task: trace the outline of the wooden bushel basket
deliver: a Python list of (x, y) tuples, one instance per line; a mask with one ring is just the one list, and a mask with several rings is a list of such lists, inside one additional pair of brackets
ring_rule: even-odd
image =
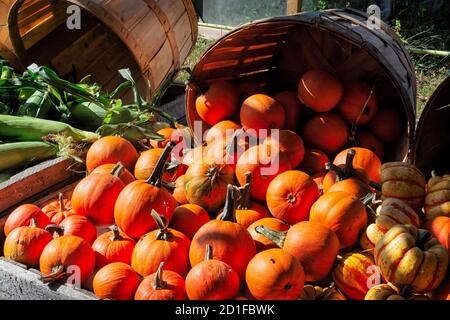
[[(152, 94), (160, 85), (169, 72), (181, 66), (194, 46), (197, 38), (197, 16), (191, 0), (66, 0), (0, 0), (0, 53), (13, 64), (18, 67), (25, 67), (33, 63), (51, 66), (60, 74), (73, 81), (78, 81), (87, 75), (92, 75), (92, 80), (103, 86), (107, 92), (124, 80), (118, 75), (117, 69), (130, 68), (144, 96)], [(68, 30), (66, 22), (70, 15), (67, 11), (67, 7), (75, 4), (81, 8), (81, 29)], [(131, 97), (131, 90), (128, 95), (124, 94), (126, 98)]]
[[(294, 15), (261, 20), (244, 25), (231, 32), (216, 42), (202, 57), (192, 72), (192, 80), (188, 86), (186, 100), (186, 112), (188, 124), (192, 127), (195, 120), (200, 120), (195, 108), (195, 100), (199, 93), (206, 89), (209, 82), (220, 79), (230, 81), (236, 84), (246, 81), (251, 81), (264, 85), (269, 94), (285, 90), (297, 90), (297, 85), (301, 75), (309, 69), (318, 68), (327, 70), (337, 75), (343, 82), (356, 79), (362, 80), (374, 86), (380, 103), (398, 108), (403, 116), (406, 124), (402, 138), (386, 152), (385, 161), (400, 160), (406, 159), (412, 144), (415, 126), (416, 84), (414, 70), (409, 57), (400, 40), (386, 24), (378, 20), (380, 28), (370, 28), (365, 13), (350, 9), (335, 9), (319, 12), (307, 12)], [(209, 128), (204, 122), (203, 130)]]

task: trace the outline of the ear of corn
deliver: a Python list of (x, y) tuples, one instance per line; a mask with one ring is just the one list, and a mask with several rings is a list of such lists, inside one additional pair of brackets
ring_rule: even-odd
[(0, 144), (0, 172), (7, 170), (15, 169), (23, 167), (35, 162), (46, 160), (56, 156), (58, 152), (58, 147), (50, 143), (33, 141), (34, 142), (21, 142)]
[(25, 103), (20, 106), (17, 114), (19, 115), (40, 118), (46, 118), (49, 112), (52, 105), (48, 91), (42, 91), (36, 90), (26, 101)]

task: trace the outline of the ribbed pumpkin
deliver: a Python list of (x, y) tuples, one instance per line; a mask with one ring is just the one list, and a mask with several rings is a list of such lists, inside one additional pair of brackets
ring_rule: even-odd
[(256, 247), (256, 251), (259, 252), (273, 248), (276, 248), (277, 246), (274, 242), (265, 236), (259, 233), (255, 229), (259, 226), (263, 226), (268, 228), (272, 230), (281, 232), (286, 231), (290, 228), (290, 225), (278, 219), (271, 217), (267, 218), (264, 218), (256, 221), (250, 225), (247, 229), (250, 234), (255, 242)]
[(166, 161), (170, 154), (175, 143), (169, 141), (152, 174), (148, 180), (138, 180), (126, 186), (119, 195), (116, 201), (114, 209), (114, 216), (117, 226), (124, 232), (131, 237), (137, 239), (149, 231), (153, 230), (157, 227), (155, 222), (150, 213), (154, 210), (165, 217), (166, 222), (170, 222), (174, 210), (177, 205), (176, 201), (170, 193), (166, 189), (162, 187), (162, 174)]
[(178, 231), (167, 227), (167, 223), (154, 209), (151, 214), (159, 229), (150, 232), (140, 238), (135, 247), (132, 254), (131, 265), (140, 275), (144, 277), (156, 272), (161, 262), (165, 262), (165, 268), (178, 273), (185, 277), (189, 268), (189, 251), (190, 241), (185, 235)]
[(34, 268), (39, 267), (39, 258), (46, 245), (52, 240), (52, 236), (46, 231), (35, 226), (33, 219), (30, 226), (24, 226), (16, 228), (8, 234), (5, 240), (3, 254), (7, 258)]
[(405, 285), (409, 285), (413, 293), (425, 293), (430, 292), (437, 288), (444, 278), (448, 264), (449, 258), (447, 250), (427, 231), (419, 229), (411, 225), (396, 225), (389, 230), (380, 240), (375, 247), (374, 254), (376, 264), (380, 267), (381, 272), (385, 280), (390, 282), (397, 287), (401, 287)]
[(292, 169), (290, 162), (285, 153), (272, 152), (271, 149), (263, 145), (258, 145), (249, 148), (238, 160), (236, 167), (236, 176), (239, 183), (242, 186), (246, 184), (246, 173), (251, 171), (252, 177), (252, 186), (250, 192), (252, 198), (257, 200), (266, 201), (266, 191), (271, 181), (279, 174), (288, 170)]
[(137, 289), (140, 283), (140, 280), (137, 274), (128, 264), (121, 262), (115, 262), (107, 265), (100, 269), (95, 275), (93, 282), (93, 288), (95, 295), (102, 299), (123, 300), (132, 300)]
[(138, 153), (132, 144), (127, 140), (118, 136), (107, 136), (101, 138), (93, 143), (89, 149), (86, 156), (86, 166), (88, 172), (91, 172), (97, 167), (103, 164), (108, 164), (121, 162), (129, 171), (132, 171), (135, 163), (138, 157)]
[(433, 235), (447, 250), (450, 256), (450, 217), (440, 216), (439, 216), (430, 221), (426, 221), (425, 228), (430, 231)]
[(371, 132), (377, 136), (382, 142), (387, 143), (392, 143), (398, 140), (401, 136), (404, 131), (405, 124), (405, 120), (402, 115), (397, 109), (387, 106), (380, 106), (380, 107), (374, 117), (370, 122), (368, 126)]
[[(121, 165), (120, 161), (119, 163), (115, 164), (104, 164), (97, 167), (90, 173), (92, 174), (97, 174), (110, 173), (114, 171), (114, 169)], [(125, 185), (127, 185), (132, 182), (136, 180), (132, 173), (126, 168), (123, 168), (119, 173), (118, 171), (118, 176), (122, 181)]]
[(134, 299), (137, 300), (187, 300), (187, 297), (185, 287), (185, 280), (177, 273), (169, 270), (163, 271), (164, 262), (161, 262), (156, 272), (144, 278), (144, 279), (140, 284), (136, 291)]
[(240, 121), (244, 129), (250, 134), (257, 137), (265, 137), (271, 129), (279, 129), (283, 127), (285, 123), (285, 112), (283, 106), (277, 101), (268, 95), (262, 94), (254, 94), (256, 95), (249, 96), (243, 103), (240, 110)]
[(72, 209), (71, 202), (69, 199), (65, 199), (61, 191), (58, 196), (58, 200), (53, 201), (43, 207), (42, 210), (49, 218), (51, 223), (59, 224), (67, 217), (76, 213)]
[(185, 174), (185, 196), (189, 203), (197, 204), (209, 212), (214, 212), (223, 207), (226, 196), (226, 189), (228, 184), (233, 183), (234, 178), (233, 174), (233, 170), (230, 165), (222, 164), (215, 164), (203, 158), (202, 160), (194, 162), (188, 169)]
[(205, 157), (213, 159), (214, 164), (226, 164), (231, 166), (234, 170), (238, 159), (248, 148), (248, 142), (246, 139), (247, 135), (245, 135), (243, 130), (236, 130), (233, 135), (222, 140), (218, 140), (214, 143), (210, 143), (206, 149), (205, 153)]
[(345, 248), (350, 247), (356, 243), (365, 228), (366, 228), (368, 219), (366, 210), (364, 204), (356, 197), (346, 192), (338, 191), (340, 192), (329, 192), (319, 198), (311, 208), (310, 215), (310, 221), (320, 223), (326, 226), (335, 232), (339, 240), (341, 248)]
[(450, 217), (450, 175), (445, 175), (442, 177), (437, 177), (433, 170), (432, 174), (433, 176), (428, 182), (426, 190), (426, 194), (424, 202), (424, 208), (425, 214), (428, 219), (432, 219), (437, 216), (445, 216)]
[(271, 181), (267, 190), (266, 199), (268, 208), (273, 216), (290, 224), (294, 224), (308, 219), (310, 209), (313, 204), (319, 197), (319, 190), (316, 183), (312, 180), (310, 176), (303, 172), (294, 170), (289, 170), (279, 175)]
[(282, 106), (285, 112), (285, 123), (283, 129), (295, 131), (298, 129), (300, 120), (305, 113), (305, 106), (300, 102), (297, 91), (283, 91), (278, 93), (274, 97), (274, 99), (279, 102)]
[(374, 117), (378, 109), (378, 105), (377, 98), (372, 88), (365, 83), (358, 81), (353, 81), (346, 84), (344, 88), (344, 94), (337, 108), (339, 113), (348, 123), (356, 125), (364, 125), (370, 122)]
[(347, 298), (357, 300), (364, 300), (365, 297), (369, 289), (368, 284), (373, 273), (372, 268), (375, 268), (375, 263), (371, 256), (359, 253), (351, 253), (339, 259), (338, 264), (334, 270), (332, 276), (337, 287)]
[(97, 237), (97, 231), (96, 227), (93, 222), (84, 216), (78, 215), (71, 215), (62, 221), (60, 225), (53, 224), (49, 224), (45, 229), (54, 235), (55, 231), (58, 235), (73, 235), (78, 236), (82, 238), (90, 244), (92, 244)]
[(316, 300), (346, 300), (345, 296), (341, 292), (335, 288), (335, 284), (333, 282), (329, 287), (323, 288), (319, 286), (314, 286), (309, 284), (304, 286), (304, 290), (299, 297), (299, 300), (309, 300), (307, 301)]
[(302, 136), (306, 144), (310, 147), (316, 148), (326, 152), (329, 156), (337, 153), (347, 142), (349, 134), (349, 129), (344, 120), (334, 113), (329, 112), (327, 113), (322, 113), (314, 115), (304, 126)]
[(240, 285), (238, 274), (234, 271), (230, 265), (220, 260), (212, 258), (214, 255), (212, 246), (207, 243), (205, 249), (201, 250), (205, 253), (205, 259), (194, 265), (186, 277), (185, 283), (187, 294), (190, 300), (227, 300), (232, 299), (237, 296)]
[(246, 281), (247, 287), (252, 296), (259, 300), (292, 300), (297, 298), (303, 290), (305, 278), (303, 267), (297, 259), (289, 253), (279, 248), (274, 248), (258, 253), (248, 264), (246, 272)]
[(359, 147), (371, 150), (373, 152), (377, 155), (379, 159), (383, 159), (384, 157), (384, 147), (382, 142), (373, 134), (367, 131), (360, 131), (362, 132), (357, 132), (355, 136), (355, 144), (354, 142), (355, 147)]
[[(365, 171), (371, 181), (378, 183), (380, 182), (380, 175), (381, 161), (375, 153), (368, 149), (357, 147), (352, 148), (355, 152), (352, 164), (355, 169), (361, 169)], [(347, 154), (350, 149), (345, 149), (338, 154), (334, 159), (333, 164), (337, 165), (342, 165), (346, 163)]]
[(298, 96), (302, 102), (316, 112), (326, 112), (330, 110), (338, 104), (342, 97), (343, 91), (342, 85), (335, 76), (324, 70), (316, 69), (312, 69), (303, 74), (298, 85)]
[(416, 227), (420, 227), (420, 219), (413, 209), (404, 202), (394, 198), (386, 198), (377, 209), (376, 212), (375, 222), (369, 225), (361, 238), (361, 246), (365, 249), (373, 249), (377, 243), (386, 232), (396, 224), (411, 224)]
[(254, 241), (248, 232), (243, 226), (236, 222), (235, 213), (235, 207), (236, 207), (234, 194), (236, 191), (232, 185), (228, 185), (226, 201), (223, 212), (220, 219), (212, 220), (207, 223), (200, 228), (192, 239), (189, 255), (191, 266), (194, 266), (202, 261), (205, 256), (205, 249), (207, 244), (212, 246), (214, 253), (214, 258), (222, 261), (230, 265), (238, 274), (240, 279), (244, 279), (246, 267), (248, 263), (256, 253), (256, 249)]
[(116, 200), (121, 192), (125, 187), (125, 185), (119, 177), (120, 173), (123, 169), (123, 167), (120, 163), (117, 167), (116, 165), (111, 173), (94, 174), (86, 177), (79, 182), (75, 188), (72, 195), (72, 206), (74, 211), (79, 215), (90, 217), (97, 225), (103, 225), (112, 224), (114, 221), (114, 207)]
[(279, 130), (268, 137), (264, 140), (263, 145), (267, 146), (267, 148), (272, 148), (273, 151), (285, 154), (290, 162), (292, 168), (296, 167), (303, 161), (305, 153), (304, 145), (302, 140), (295, 132), (288, 130)]
[(262, 225), (256, 227), (255, 230), (274, 242), (279, 247), (288, 252), (297, 258), (303, 266), (305, 274), (305, 280), (309, 282), (321, 280), (327, 276), (331, 271), (340, 248), (339, 241), (335, 233), (330, 229), (323, 225), (313, 222), (307, 221), (303, 221), (292, 226), (288, 231), (282, 232), (272, 230)]
[(231, 120), (223, 120), (213, 125), (211, 128), (207, 130), (205, 137), (205, 141), (208, 145), (216, 142), (223, 141), (232, 136), (236, 130), (241, 129), (240, 124), (235, 121)]
[(423, 206), (425, 195), (425, 187), (426, 181), (424, 176), (418, 168), (411, 164), (402, 162), (389, 162), (383, 164), (381, 168), (381, 172), (380, 176), (382, 185), (382, 193), (384, 198), (396, 198), (405, 202), (417, 212), (420, 212)]
[(185, 195), (185, 185), (184, 187), (185, 178), (184, 174), (180, 176), (175, 180), (175, 187), (172, 194), (174, 198), (180, 205), (187, 204), (188, 202)]
[(220, 121), (225, 120), (233, 116), (239, 110), (239, 94), (236, 88), (230, 83), (222, 81), (216, 81), (211, 84), (205, 93), (197, 97), (196, 102), (196, 110), (201, 119), (210, 125), (214, 125)]
[(175, 208), (170, 224), (171, 228), (181, 232), (191, 240), (200, 227), (207, 223), (210, 219), (208, 213), (201, 207), (197, 205), (193, 204), (184, 204), (186, 205), (181, 205)]
[[(250, 200), (250, 193), (252, 182), (252, 175), (249, 171), (246, 174), (246, 183), (242, 188), (238, 188), (239, 192), (238, 200), (235, 200), (237, 204), (237, 208), (235, 212), (236, 222), (242, 225), (246, 229), (254, 222), (260, 219), (271, 217), (269, 212), (264, 205)], [(217, 218), (221, 219), (220, 218), (223, 213), (224, 212), (220, 212)]]
[(317, 173), (323, 173), (325, 169), (325, 164), (330, 161), (327, 155), (322, 151), (318, 149), (310, 148), (306, 148), (304, 158), (299, 167), (298, 166), (298, 170), (302, 171), (310, 175)]
[(96, 268), (99, 269), (108, 264), (115, 262), (121, 262), (131, 264), (131, 259), (132, 253), (136, 243), (132, 238), (128, 237), (125, 233), (121, 232), (116, 225), (112, 225), (110, 228), (111, 231), (104, 233), (97, 238), (92, 245), (93, 250), (95, 251), (96, 259)]
[[(142, 152), (136, 162), (134, 172), (134, 176), (139, 180), (145, 180), (149, 179), (155, 168), (160, 158), (164, 151), (164, 148), (156, 148)], [(184, 174), (184, 169), (182, 165), (178, 163), (172, 162), (170, 156), (165, 166), (162, 177), (163, 182), (167, 182), (168, 183), (173, 182), (180, 176)]]
[(50, 222), (50, 220), (44, 212), (42, 212), (40, 208), (35, 205), (31, 204), (25, 204), (18, 207), (11, 212), (6, 220), (4, 227), (4, 232), (5, 236), (8, 236), (10, 232), (16, 228), (23, 226), (29, 226), (34, 218), (35, 223), (38, 228), (45, 228)]
[(80, 284), (84, 284), (94, 270), (95, 264), (95, 254), (90, 245), (85, 240), (80, 237), (72, 235), (64, 235), (51, 240), (44, 249), (40, 257), (40, 270), (43, 274), (42, 280), (44, 283), (48, 282), (64, 280), (67, 281), (73, 281), (72, 277), (76, 271), (79, 276), (74, 280), (79, 280)]

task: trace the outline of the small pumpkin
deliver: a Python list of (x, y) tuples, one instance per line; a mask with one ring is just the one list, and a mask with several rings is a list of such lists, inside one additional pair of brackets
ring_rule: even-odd
[(304, 145), (302, 140), (295, 132), (288, 130), (280, 130), (270, 134), (264, 141), (263, 143), (268, 149), (273, 148), (271, 152), (281, 153), (285, 154), (290, 162), (292, 168), (296, 167), (303, 161), (305, 153)]
[(450, 217), (440, 216), (438, 216), (432, 220), (425, 223), (425, 228), (430, 231), (433, 235), (447, 250), (450, 256)]
[[(116, 164), (103, 164), (95, 168), (91, 173), (92, 174), (98, 174), (109, 173), (114, 172), (114, 169), (119, 167), (121, 164), (120, 162)], [(122, 181), (125, 185), (127, 185), (132, 182), (136, 180), (132, 173), (126, 168), (125, 167), (120, 171), (118, 172), (118, 176)]]
[(376, 95), (371, 87), (365, 83), (358, 81), (353, 81), (346, 84), (344, 90), (343, 96), (337, 108), (340, 115), (349, 123), (355, 125), (364, 125), (370, 122), (374, 117), (378, 110), (378, 104)]
[(350, 253), (338, 259), (338, 263), (332, 274), (333, 280), (338, 288), (347, 298), (355, 300), (364, 300), (365, 297), (369, 289), (370, 277), (372, 277), (373, 272), (371, 269), (375, 267), (375, 263), (372, 257), (369, 255), (358, 253)]
[(326, 163), (330, 162), (328, 156), (322, 151), (318, 149), (310, 148), (305, 148), (305, 154), (303, 160), (298, 168), (298, 170), (302, 171), (310, 175), (318, 173), (323, 173), (325, 172), (324, 168)]
[(398, 289), (391, 285), (387, 284), (380, 284), (370, 288), (368, 292), (366, 294), (364, 300), (405, 300), (400, 294), (398, 290)]
[[(136, 162), (134, 172), (134, 176), (139, 180), (145, 180), (149, 179), (157, 164), (160, 158), (164, 151), (164, 148), (156, 148), (142, 152)], [(169, 183), (174, 181), (180, 176), (184, 174), (184, 169), (181, 163), (171, 161), (171, 157), (169, 157), (168, 161), (165, 165), (164, 171), (162, 177), (163, 182)]]
[(371, 150), (372, 151), (377, 155), (379, 159), (383, 159), (385, 153), (383, 144), (375, 135), (370, 132), (366, 131), (360, 131), (362, 132), (357, 132), (355, 136), (355, 144), (354, 142), (355, 147), (360, 147)]
[(299, 297), (299, 300), (309, 300), (307, 301), (316, 300), (346, 300), (345, 296), (336, 288), (333, 282), (329, 287), (323, 288), (319, 286), (315, 286), (310, 284), (305, 285), (303, 291)]
[(69, 199), (65, 199), (61, 191), (58, 196), (58, 200), (51, 202), (43, 207), (42, 210), (49, 218), (51, 223), (59, 224), (67, 217), (76, 213), (72, 209), (71, 202)]
[(335, 232), (339, 240), (341, 248), (347, 248), (352, 246), (358, 241), (360, 236), (367, 226), (368, 219), (365, 204), (356, 197), (346, 192), (339, 191), (337, 192), (329, 192), (320, 197), (311, 208), (310, 213), (310, 221), (320, 223), (326, 226)]
[(368, 125), (371, 132), (375, 135), (384, 143), (392, 143), (399, 140), (401, 136), (404, 131), (405, 124), (405, 120), (401, 113), (400, 113), (398, 109), (387, 106), (381, 106), (378, 110), (373, 118)]
[(311, 147), (319, 149), (330, 155), (336, 154), (347, 142), (349, 134), (349, 129), (344, 120), (334, 113), (328, 112), (314, 115), (304, 126), (302, 136), (306, 144)]
[(256, 221), (250, 225), (247, 229), (250, 234), (255, 242), (256, 247), (256, 251), (259, 252), (273, 248), (276, 248), (277, 246), (272, 240), (263, 235), (259, 233), (255, 230), (257, 226), (263, 226), (269, 229), (276, 231), (282, 232), (286, 231), (291, 227), (288, 224), (278, 219), (271, 217), (267, 218), (264, 218)]
[(186, 291), (190, 300), (230, 300), (237, 296), (239, 291), (240, 283), (238, 275), (228, 263), (213, 258), (213, 247), (207, 244), (205, 249), (202, 250), (205, 252), (205, 259), (195, 264), (189, 272), (185, 279)]
[(186, 198), (184, 189), (185, 189), (184, 183), (185, 179), (185, 178), (184, 174), (180, 176), (175, 180), (175, 187), (172, 193), (172, 195), (174, 198), (180, 205), (187, 204), (188, 202)]
[(244, 279), (245, 275), (245, 271), (248, 263), (256, 253), (256, 249), (255, 244), (251, 236), (246, 229), (240, 224), (236, 222), (235, 212), (236, 206), (234, 193), (237, 192), (232, 185), (228, 185), (227, 190), (227, 196), (223, 212), (220, 219), (212, 220), (202, 226), (193, 237), (189, 251), (189, 255), (191, 266), (194, 266), (202, 261), (205, 255), (205, 248), (208, 243), (214, 250), (214, 258), (222, 261), (230, 265), (233, 270), (238, 274), (240, 279)]
[(424, 176), (420, 170), (412, 164), (401, 162), (389, 162), (382, 165), (380, 177), (382, 185), (382, 193), (384, 198), (396, 198), (405, 202), (417, 212), (420, 212), (424, 204), (425, 192), (425, 187), (426, 181)]
[(135, 163), (138, 157), (138, 152), (128, 140), (118, 136), (107, 136), (99, 139), (92, 144), (87, 153), (86, 158), (86, 166), (88, 172), (91, 172), (97, 167), (103, 164), (108, 164), (121, 162), (125, 168), (132, 172)]
[(269, 239), (279, 247), (288, 252), (297, 258), (303, 266), (305, 274), (305, 280), (309, 282), (316, 281), (323, 279), (330, 273), (332, 269), (340, 248), (339, 241), (335, 233), (330, 229), (324, 225), (308, 221), (303, 221), (294, 225), (287, 231), (281, 232), (272, 230), (262, 225), (256, 227), (255, 231), (261, 234)]
[(150, 232), (146, 234), (137, 242), (132, 254), (131, 265), (141, 276), (147, 276), (157, 271), (159, 264), (164, 261), (166, 269), (176, 272), (183, 276), (186, 275), (189, 268), (189, 256), (188, 256), (190, 241), (185, 235), (178, 231), (167, 227), (167, 221), (154, 210), (150, 213), (159, 229)]
[(413, 293), (425, 293), (430, 292), (437, 288), (444, 278), (448, 264), (449, 257), (446, 249), (427, 231), (417, 228), (412, 225), (395, 225), (379, 240), (375, 247), (374, 254), (375, 261), (378, 266), (385, 280), (390, 282), (397, 287), (401, 287), (405, 285), (409, 285)]
[[(352, 164), (355, 169), (360, 169), (366, 172), (370, 180), (376, 183), (380, 183), (380, 174), (381, 162), (377, 155), (371, 150), (359, 147), (350, 148), (356, 152), (353, 159)], [(350, 149), (346, 149), (337, 154), (334, 160), (333, 164), (338, 166), (346, 164), (347, 154)]]
[(97, 238), (92, 245), (93, 250), (95, 251), (96, 259), (96, 268), (99, 269), (108, 264), (115, 262), (122, 262), (127, 264), (131, 264), (131, 259), (132, 253), (136, 243), (132, 238), (128, 237), (125, 233), (121, 232), (116, 225), (112, 225), (110, 228), (111, 231), (104, 233)]
[(179, 206), (175, 208), (170, 224), (171, 228), (181, 232), (185, 235), (191, 240), (200, 227), (207, 223), (210, 219), (208, 213), (201, 207), (197, 205), (193, 204), (185, 204)]
[(308, 219), (310, 209), (313, 204), (319, 197), (319, 190), (316, 183), (312, 180), (310, 176), (303, 172), (294, 170), (290, 170), (280, 174), (276, 178), (271, 181), (267, 190), (266, 199), (268, 208), (273, 216), (290, 224), (294, 224)]
[(97, 225), (106, 225), (114, 223), (114, 207), (116, 200), (121, 192), (125, 187), (125, 185), (119, 177), (120, 173), (124, 167), (120, 164), (109, 173), (89, 175), (80, 181), (75, 188), (72, 194), (72, 202), (73, 210), (79, 215), (90, 217)]
[(239, 158), (248, 148), (248, 142), (245, 135), (243, 130), (236, 130), (232, 136), (227, 138), (223, 140), (219, 140), (213, 143), (209, 144), (206, 150), (205, 155), (206, 158), (211, 158), (215, 164), (226, 164), (231, 166), (235, 170), (236, 163)]
[(95, 275), (93, 282), (93, 288), (95, 295), (102, 299), (123, 300), (132, 300), (137, 289), (140, 283), (140, 280), (137, 274), (128, 264), (121, 262), (113, 262), (100, 269)]
[(164, 216), (166, 222), (170, 222), (174, 210), (177, 205), (176, 201), (170, 193), (162, 185), (162, 175), (165, 164), (175, 143), (171, 141), (166, 146), (152, 174), (148, 180), (138, 180), (127, 185), (120, 193), (115, 203), (114, 210), (114, 216), (115, 222), (120, 229), (132, 238), (137, 239), (149, 231), (153, 230), (157, 227), (155, 222), (150, 213), (154, 210)]
[(425, 214), (428, 219), (432, 219), (437, 216), (445, 216), (450, 217), (450, 175), (445, 175), (442, 177), (437, 177), (433, 170), (432, 176), (427, 185), (426, 195), (424, 201), (424, 208)]
[(278, 93), (274, 97), (274, 99), (279, 102), (282, 106), (285, 112), (285, 123), (283, 129), (295, 131), (298, 129), (300, 120), (305, 113), (305, 106), (300, 102), (297, 91), (283, 91)]
[(292, 300), (297, 298), (303, 290), (305, 278), (303, 267), (297, 259), (289, 253), (279, 248), (275, 248), (259, 252), (249, 263), (246, 272), (246, 281), (247, 287), (252, 296), (258, 300)]
[(5, 236), (8, 236), (10, 232), (19, 227), (24, 226), (29, 226), (34, 218), (35, 223), (38, 228), (45, 228), (50, 222), (50, 220), (44, 212), (37, 206), (33, 204), (25, 204), (18, 207), (11, 212), (6, 220), (4, 227), (4, 232)]
[(55, 231), (58, 235), (73, 235), (81, 237), (85, 240), (90, 244), (94, 242), (97, 237), (97, 231), (96, 227), (93, 222), (88, 219), (87, 217), (78, 215), (71, 215), (62, 221), (60, 225), (53, 224), (49, 224), (45, 229), (54, 235)]
[(136, 291), (134, 299), (137, 300), (187, 300), (185, 285), (185, 280), (177, 273), (169, 270), (163, 271), (164, 262), (161, 262), (156, 272), (144, 278), (144, 279), (140, 284)]
[(236, 130), (238, 130), (242, 128), (238, 122), (231, 120), (224, 120), (215, 124), (209, 129), (207, 131), (205, 137), (205, 141), (207, 145), (217, 142), (223, 141), (227, 139), (232, 137)]
[(9, 233), (5, 240), (3, 253), (4, 253), (5, 258), (13, 260), (26, 265), (26, 266), (35, 268), (39, 266), (39, 258), (46, 245), (52, 240), (52, 236), (46, 230), (36, 227), (34, 218), (29, 226), (23, 226), (16, 228)]

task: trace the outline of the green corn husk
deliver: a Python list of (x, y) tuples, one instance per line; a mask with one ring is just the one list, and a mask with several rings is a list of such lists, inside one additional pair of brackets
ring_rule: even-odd
[(19, 141), (42, 141), (45, 136), (52, 135), (58, 135), (66, 137), (70, 137), (77, 141), (90, 143), (94, 142), (100, 138), (98, 134), (91, 132), (77, 129), (65, 123), (50, 120), (40, 119), (29, 117), (23, 117), (4, 115), (0, 115), (0, 139), (3, 139)]
[(32, 96), (27, 99), (25, 103), (21, 105), (17, 113), (17, 115), (34, 117), (39, 118), (46, 118), (50, 110), (52, 103), (49, 96), (49, 92), (47, 91), (44, 92), (36, 90), (32, 95)]
[(59, 151), (57, 146), (44, 142), (17, 142), (13, 143), (0, 144), (0, 172), (20, 168), (35, 162), (42, 161), (55, 157)]

